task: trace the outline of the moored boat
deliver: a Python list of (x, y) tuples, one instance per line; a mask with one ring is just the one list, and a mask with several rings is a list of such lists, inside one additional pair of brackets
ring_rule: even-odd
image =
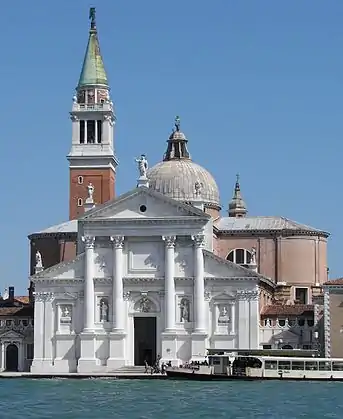
[(197, 363), (176, 367), (167, 368), (166, 373), (169, 378), (176, 379), (201, 380), (305, 380), (330, 381), (343, 381), (343, 359), (307, 357), (258, 356), (243, 356), (233, 353), (229, 354), (217, 355), (209, 355), (206, 363)]

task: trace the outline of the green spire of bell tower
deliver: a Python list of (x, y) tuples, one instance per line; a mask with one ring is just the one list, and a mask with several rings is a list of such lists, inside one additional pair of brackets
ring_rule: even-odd
[(89, 18), (91, 22), (88, 43), (83, 64), (81, 73), (78, 84), (78, 88), (85, 86), (92, 85), (99, 85), (108, 86), (108, 82), (100, 49), (97, 31), (96, 24), (95, 8), (90, 8)]

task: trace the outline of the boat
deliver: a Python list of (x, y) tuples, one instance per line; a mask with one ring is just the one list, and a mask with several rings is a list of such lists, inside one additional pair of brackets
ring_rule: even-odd
[(243, 356), (236, 353), (225, 354), (209, 355), (205, 362), (197, 362), (177, 367), (168, 367), (166, 370), (167, 377), (171, 379), (180, 379), (204, 381), (221, 380), (305, 380), (328, 381), (343, 381), (343, 358), (294, 357), (286, 356)]

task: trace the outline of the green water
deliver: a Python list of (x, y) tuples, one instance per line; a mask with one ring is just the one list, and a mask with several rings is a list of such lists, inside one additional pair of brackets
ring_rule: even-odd
[(0, 379), (0, 419), (25, 418), (92, 418), (101, 419), (110, 418), (141, 419), (186, 418), (226, 418), (230, 419), (253, 418), (285, 418), (289, 419), (308, 418), (314, 419), (333, 418), (343, 418), (343, 383), (293, 382), (268, 381), (264, 382), (194, 382), (163, 380), (74, 380), (70, 379), (58, 380)]

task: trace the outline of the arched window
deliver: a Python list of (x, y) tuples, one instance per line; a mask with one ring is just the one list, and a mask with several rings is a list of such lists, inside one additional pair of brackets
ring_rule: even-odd
[(237, 249), (231, 250), (226, 259), (234, 263), (242, 265), (246, 265), (248, 266), (251, 262), (251, 252), (246, 249), (241, 248)]
[(83, 206), (83, 202), (82, 198), (78, 198), (77, 204), (79, 207)]

